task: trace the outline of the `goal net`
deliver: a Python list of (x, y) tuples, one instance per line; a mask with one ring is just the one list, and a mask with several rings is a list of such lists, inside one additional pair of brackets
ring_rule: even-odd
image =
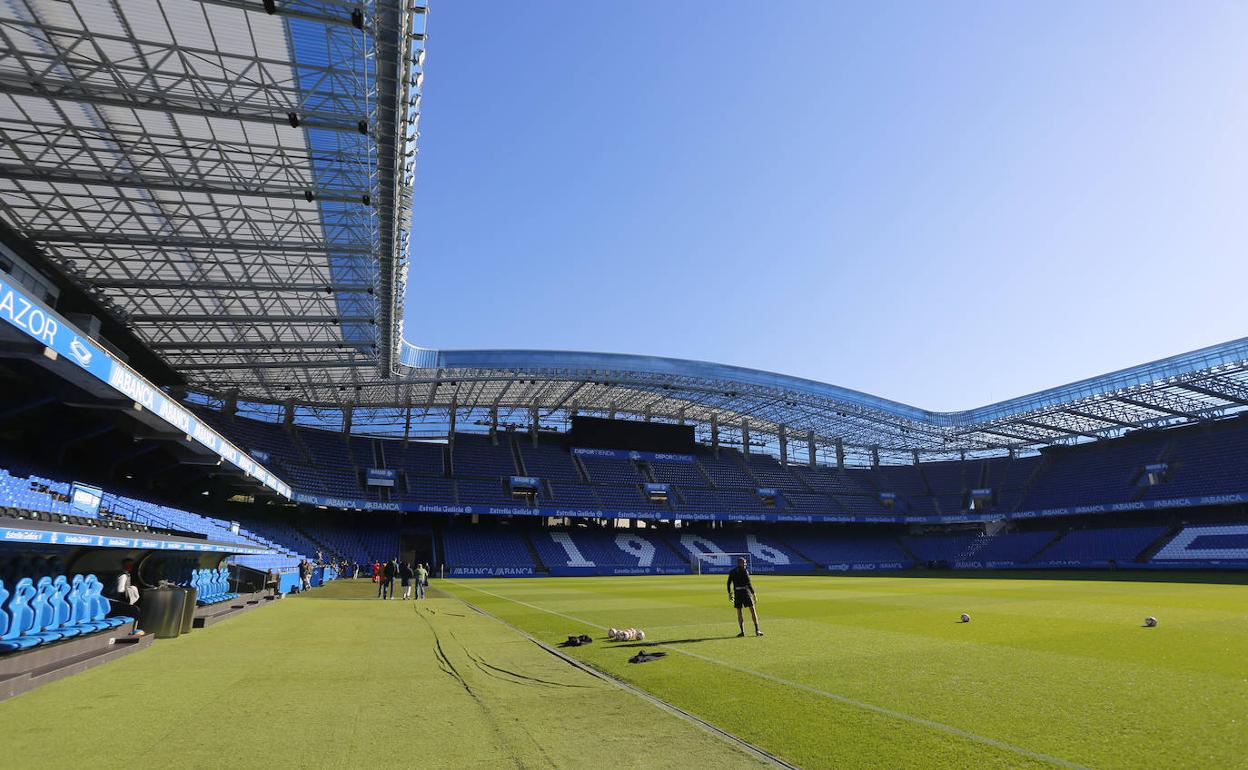
[(745, 558), (747, 569), (751, 566), (752, 558), (750, 552), (721, 552), (717, 553), (703, 552), (694, 552), (690, 558), (691, 573), (699, 575), (705, 573), (725, 573), (736, 565), (738, 558)]

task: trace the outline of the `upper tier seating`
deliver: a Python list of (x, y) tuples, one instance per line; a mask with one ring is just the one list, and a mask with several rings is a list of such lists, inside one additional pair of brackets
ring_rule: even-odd
[[(524, 474), (543, 479), (538, 500), (558, 506), (634, 508), (638, 486), (649, 479), (673, 486), (672, 509), (705, 512), (775, 512), (740, 493), (773, 486), (782, 492), (781, 504), (796, 512), (828, 511), (856, 515), (914, 514), (920, 515), (959, 514), (970, 504), (970, 489), (992, 489), (991, 511), (1009, 512), (1205, 495), (1248, 493), (1248, 420), (1235, 419), (1210, 425), (1135, 433), (1122, 439), (1047, 450), (1041, 456), (923, 463), (918, 467), (844, 468), (782, 466), (770, 455), (754, 454), (747, 461), (738, 450), (723, 448), (717, 456), (699, 449), (696, 464), (573, 457), (563, 445), (566, 435), (542, 433), (535, 448), (528, 434), (499, 433), (497, 446), (482, 434), (457, 434), (455, 478), (495, 479), (521, 474), (513, 454), (518, 449)], [(213, 415), (206, 418), (241, 445), (269, 453), (277, 471), (299, 491), (344, 498), (365, 498), (447, 505), (456, 504), (456, 486), (444, 476), (444, 444), (414, 442), (405, 447), (399, 439), (344, 438), (340, 433), (301, 427), (290, 431), (276, 424)], [(402, 470), (399, 483), (388, 492), (361, 486), (360, 472), (380, 459), (386, 467)], [(1150, 488), (1139, 483), (1145, 465), (1161, 461), (1170, 467), (1165, 481)], [(482, 503), (504, 501), (489, 488), (468, 485), (466, 498)], [(894, 493), (900, 501), (892, 511), (879, 504), (880, 492)], [(64, 507), (53, 492), (51, 505), (59, 510)], [(601, 492), (568, 485), (588, 483)], [(7, 493), (0, 477), (0, 496)]]
[(1130, 501), (1137, 490), (1136, 481), (1145, 465), (1156, 462), (1164, 449), (1165, 441), (1156, 433), (1101, 444), (1072, 447), (1046, 452), (1046, 464), (1020, 506), (1026, 510), (1124, 502)]
[(453, 468), (456, 476), (500, 478), (518, 474), (510, 443), (503, 437), (497, 446), (492, 443), (489, 438), (471, 434), (457, 434), (452, 453)]
[(806, 487), (789, 466), (781, 465), (777, 459), (768, 455), (751, 455), (749, 463), (749, 470), (761, 487), (776, 488), (782, 490), (806, 491)]
[(527, 475), (548, 480), (580, 483), (583, 479), (570, 452), (557, 443), (558, 439), (539, 437), (539, 445), (534, 447), (531, 441), (524, 438), (516, 438)]
[(632, 460), (586, 455), (579, 455), (578, 458), (585, 470), (590, 482), (629, 485), (641, 483), (646, 481), (645, 477), (641, 474)]
[(702, 487), (709, 486), (709, 482), (695, 462), (685, 463), (650, 460), (646, 463), (649, 468), (652, 476), (657, 483), (665, 483), (678, 485), (686, 487)]
[(710, 454), (698, 456), (697, 461), (714, 486), (720, 488), (757, 488), (760, 484), (745, 470), (740, 453), (733, 450), (721, 449), (719, 459)]

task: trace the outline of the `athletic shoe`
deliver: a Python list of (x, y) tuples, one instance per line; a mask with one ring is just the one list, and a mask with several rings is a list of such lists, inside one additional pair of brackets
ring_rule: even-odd
[(744, 631), (742, 631), (736, 636), (739, 638), (741, 638), (745, 636), (745, 635)]
[(763, 632), (760, 631), (762, 630), (756, 630), (756, 636), (760, 636), (758, 637), (764, 636)]

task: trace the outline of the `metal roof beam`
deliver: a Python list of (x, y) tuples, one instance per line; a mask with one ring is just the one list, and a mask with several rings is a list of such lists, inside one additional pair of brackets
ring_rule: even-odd
[(1248, 388), (1239, 393), (1228, 393), (1222, 390), (1221, 386), (1226, 384), (1218, 380), (1217, 385), (1220, 387), (1216, 388), (1194, 383), (1177, 383), (1176, 386), (1192, 392), (1224, 400), (1233, 403), (1245, 406), (1248, 406)]
[(268, 251), (295, 252), (314, 254), (322, 254), (371, 256), (373, 252), (372, 245), (328, 242), (301, 242), (276, 238), (270, 241), (261, 241), (224, 238), (195, 238), (172, 235), (134, 235), (103, 232), (73, 231), (45, 231), (35, 230), (26, 232), (27, 236), (41, 244), (52, 243), (62, 243), (161, 248), (216, 249), (263, 252)]
[(252, 314), (243, 315), (180, 314), (172, 312), (165, 314), (133, 314), (126, 317), (128, 321), (138, 323), (191, 323), (211, 325), (292, 323), (297, 324), (336, 324), (367, 323), (374, 320), (372, 316), (293, 315)]
[(25, 168), (9, 165), (0, 165), (0, 178), (59, 184), (98, 185), (141, 190), (149, 189), (176, 192), (190, 192), (214, 195), (228, 195), (249, 196), (306, 201), (308, 193), (312, 193), (314, 201), (323, 201), (362, 204), (364, 191), (353, 194), (329, 190), (317, 190), (312, 188), (266, 187), (261, 184), (240, 183), (232, 185), (222, 182), (206, 183), (193, 176), (172, 179), (124, 176), (115, 174), (44, 168)]
[(111, 289), (136, 289), (238, 292), (242, 291), (302, 293), (306, 292), (330, 294), (349, 293), (371, 293), (372, 287), (367, 285), (353, 284), (336, 284), (261, 282), (252, 282), (244, 278), (234, 281), (159, 280), (141, 279), (121, 279), (102, 278), (98, 279), (86, 279), (86, 283), (95, 287)]
[[(335, 359), (331, 360), (292, 361), (265, 361), (201, 364), (181, 364), (177, 367), (179, 371), (219, 371), (281, 369), (287, 370), (296, 369), (326, 369), (339, 368), (348, 369), (377, 367), (376, 359)], [(322, 387), (327, 388), (336, 387), (338, 383), (327, 383), (312, 384), (312, 387)], [(283, 383), (277, 383), (278, 387)]]
[[(274, 2), (276, 15), (289, 18), (295, 18), (318, 22), (330, 26), (341, 26), (358, 29), (352, 21), (351, 12), (358, 5), (328, 0), (320, 0), (314, 5), (321, 6), (331, 6), (341, 8), (343, 12), (341, 16), (307, 9), (311, 4), (290, 2), (290, 0)], [(248, 12), (266, 15), (270, 15), (260, 0), (197, 0), (202, 4), (234, 8)], [(370, 26), (366, 17), (363, 24), (363, 31), (368, 31)], [(306, 6), (300, 9), (299, 5)]]
[(1146, 401), (1127, 397), (1116, 397), (1114, 400), (1153, 411), (1193, 420), (1199, 419), (1199, 415)]
[(211, 350), (215, 351), (242, 350), (324, 349), (360, 349), (374, 346), (371, 341), (354, 343), (343, 341), (303, 341), (285, 340), (253, 341), (242, 341), (198, 342), (166, 342), (154, 343), (149, 346), (154, 349), (168, 351), (190, 351)]
[(1017, 420), (1014, 424), (1024, 425), (1071, 436), (1077, 435), (1093, 439), (1099, 439), (1099, 435), (1069, 428), (1065, 428), (1029, 420)]

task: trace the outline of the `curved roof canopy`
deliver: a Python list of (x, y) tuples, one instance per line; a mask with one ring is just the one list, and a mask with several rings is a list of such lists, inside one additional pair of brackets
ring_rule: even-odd
[(540, 419), (583, 412), (691, 422), (726, 429), (901, 454), (991, 451), (1097, 439), (1135, 428), (1209, 419), (1248, 408), (1248, 338), (972, 410), (953, 413), (932, 412), (832, 385), (739, 367), (642, 356), (546, 351), (432, 351), (404, 343), (401, 324), (424, 52), (425, 0), (92, 0), (13, 0), (0, 6), (0, 216), (42, 249), (52, 263), (103, 302), (197, 391), (258, 402), (299, 404), (376, 416), (402, 406), (402, 419), (446, 420), (461, 409), (516, 413)]

